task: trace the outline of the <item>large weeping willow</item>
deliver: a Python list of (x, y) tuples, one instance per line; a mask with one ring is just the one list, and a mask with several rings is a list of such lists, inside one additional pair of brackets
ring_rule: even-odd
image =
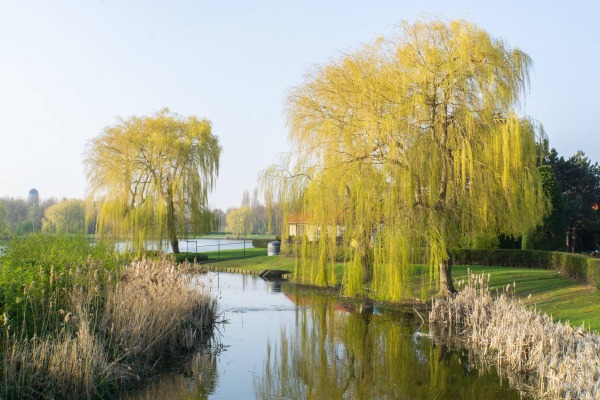
[(281, 162), (263, 171), (261, 181), (270, 196), (302, 210), (307, 223), (296, 273), (299, 279), (319, 284), (334, 282), (332, 271), (335, 226), (344, 227), (344, 242), (353, 248), (353, 258), (346, 264), (344, 286), (347, 293), (354, 296), (369, 281), (376, 296), (395, 301), (411, 296), (416, 274), (415, 263), (429, 265), (419, 279), (438, 282), (442, 293), (454, 292), (451, 276), (451, 251), (461, 240), (493, 234), (520, 235), (535, 226), (547, 211), (548, 203), (542, 192), (540, 176), (536, 168), (536, 152), (545, 135), (540, 125), (530, 118), (519, 114), (521, 101), (529, 84), (529, 73), (532, 63), (528, 55), (489, 34), (472, 22), (422, 19), (413, 24), (401, 23), (391, 37), (383, 37), (311, 69), (301, 84), (290, 91), (287, 97), (287, 120), (292, 151)]
[(216, 226), (216, 221), (208, 206), (207, 195), (214, 187), (218, 173), (221, 150), (217, 136), (212, 135), (210, 121), (195, 116), (183, 117), (165, 108), (148, 117), (131, 117), (127, 119), (118, 119), (116, 124), (105, 128), (100, 135), (87, 143), (84, 162), (88, 187), (88, 201), (91, 207), (98, 208), (97, 233), (102, 237), (110, 237), (127, 240), (134, 249), (143, 249), (149, 240), (155, 241), (161, 246), (168, 240), (174, 253), (179, 253), (178, 235), (201, 234), (212, 231)]

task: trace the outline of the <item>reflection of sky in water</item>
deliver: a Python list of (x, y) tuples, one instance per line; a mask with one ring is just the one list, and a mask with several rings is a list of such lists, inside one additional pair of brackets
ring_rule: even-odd
[[(335, 390), (325, 390), (326, 395), (309, 396), (303, 389), (297, 389), (293, 386), (298, 377), (294, 368), (283, 368), (288, 375), (277, 378), (284, 380), (270, 387), (273, 382), (266, 378), (281, 373), (282, 332), (285, 332), (292, 357), (304, 374), (330, 378), (331, 370), (322, 370), (321, 357), (317, 354), (311, 358), (308, 348), (319, 343), (329, 343), (327, 356), (339, 361), (338, 375), (353, 351), (361, 369), (366, 361), (374, 366), (368, 370), (379, 376), (370, 376), (357, 369), (354, 380), (367, 379), (359, 385), (346, 391), (344, 398), (371, 398), (357, 394), (356, 387), (368, 385), (372, 393), (377, 393), (379, 381), (385, 381), (385, 374), (397, 376), (397, 383), (421, 388), (405, 398), (444, 398), (431, 394), (440, 392), (437, 388), (428, 391), (429, 380), (442, 381), (443, 385), (454, 385), (458, 388), (441, 393), (452, 393), (457, 398), (477, 398), (485, 392), (485, 400), (519, 398), (517, 392), (500, 385), (496, 373), (488, 373), (482, 377), (472, 372), (464, 356), (453, 351), (439, 351), (423, 326), (402, 323), (402, 313), (383, 307), (375, 307), (372, 314), (356, 314), (361, 305), (337, 300), (309, 288), (296, 286), (277, 280), (266, 281), (258, 276), (223, 273), (212, 273), (198, 277), (212, 286), (213, 293), (219, 296), (220, 311), (228, 323), (218, 326), (224, 350), (210, 363), (198, 355), (184, 373), (176, 372), (164, 374), (145, 389), (131, 393), (126, 399), (217, 399), (338, 398)], [(451, 366), (448, 375), (431, 376), (438, 368), (436, 362)], [(394, 381), (381, 388), (380, 394), (396, 390)], [(260, 391), (265, 387), (273, 389), (272, 395), (266, 396)], [(388, 351), (392, 354), (402, 354), (393, 360), (385, 358)], [(270, 367), (267, 367), (267, 349), (271, 347)], [(387, 371), (381, 363), (393, 365)]]
[[(215, 239), (179, 239), (179, 248), (181, 252), (209, 252), (221, 250), (232, 250), (253, 248), (252, 240), (237, 240)], [(151, 240), (146, 246), (147, 250), (155, 250), (160, 249), (167, 253), (172, 253), (170, 242), (166, 241), (160, 247), (160, 243)], [(118, 242), (116, 244), (119, 251), (123, 252), (127, 247), (127, 242)]]

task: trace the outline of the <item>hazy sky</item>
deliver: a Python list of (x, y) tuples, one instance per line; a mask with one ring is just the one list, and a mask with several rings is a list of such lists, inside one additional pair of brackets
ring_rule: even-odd
[(32, 187), (38, 188), (41, 197), (84, 197), (86, 184), (81, 161), (85, 143), (120, 116), (143, 115), (166, 106), (183, 115), (193, 114), (210, 119), (223, 147), (221, 174), (210, 203), (220, 208), (239, 205), (244, 188), (253, 189), (259, 171), (274, 161), (278, 153), (287, 149), (282, 103), (286, 90), (297, 84), (312, 63), (322, 63), (339, 52), (389, 32), (391, 26), (403, 20), (414, 21), (422, 12), (440, 14), (450, 18), (465, 17), (528, 53), (534, 61), (534, 74), (525, 112), (543, 123), (553, 146), (566, 157), (581, 149), (594, 161), (600, 161), (600, 150), (597, 142), (600, 45), (599, 2), (595, 1), (368, 1), (177, 1), (0, 1), (0, 196), (25, 197)]

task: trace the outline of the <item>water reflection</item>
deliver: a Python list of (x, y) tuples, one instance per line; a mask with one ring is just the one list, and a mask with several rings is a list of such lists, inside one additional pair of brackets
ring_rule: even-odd
[(186, 399), (195, 399), (200, 400), (209, 399), (209, 395), (213, 394), (218, 383), (217, 364), (217, 355), (210, 353), (205, 353), (201, 352), (194, 355), (189, 361), (180, 364), (177, 370), (166, 371), (149, 382), (143, 390), (137, 390), (127, 395), (127, 399), (134, 400), (148, 400), (167, 399), (171, 400)]
[(285, 281), (281, 279), (277, 278), (261, 278), (266, 282), (267, 286), (267, 291), (269, 292), (276, 293), (280, 293), (281, 291), (282, 285)]
[[(219, 340), (226, 348), (216, 355), (198, 354), (183, 365), (156, 378), (141, 390), (121, 396), (130, 400), (187, 399), (476, 399), (519, 399), (519, 394), (500, 379), (493, 368), (479, 368), (470, 360), (477, 359), (468, 351), (432, 338), (419, 318), (415, 319), (413, 314), (371, 304), (342, 301), (310, 288), (290, 284), (280, 280), (264, 280), (257, 276), (221, 273), (212, 280), (219, 297), (220, 310), (229, 323), (219, 326)], [(201, 275), (199, 279), (211, 280), (211, 275)]]
[[(181, 252), (192, 252), (197, 253), (232, 250), (248, 249), (253, 248), (252, 240), (218, 239), (189, 238), (191, 239), (179, 239), (179, 248)], [(145, 246), (146, 250), (160, 250), (166, 253), (171, 253), (172, 249), (169, 240), (162, 241), (164, 242), (150, 241), (146, 241)], [(119, 241), (114, 244), (120, 252), (131, 251), (131, 244), (125, 241)]]
[(331, 298), (314, 294), (310, 296), (287, 293), (298, 304), (311, 304), (313, 307), (297, 307), (294, 327), (282, 329), (280, 340), (268, 345), (261, 375), (254, 380), (256, 399), (520, 399), (518, 392), (508, 389), (507, 381), (502, 383), (494, 371), (474, 371), (465, 351), (453, 351), (445, 345), (436, 345), (426, 336), (414, 335), (416, 327), (407, 323), (406, 318), (390, 310), (375, 313), (372, 304), (363, 304), (352, 309)]

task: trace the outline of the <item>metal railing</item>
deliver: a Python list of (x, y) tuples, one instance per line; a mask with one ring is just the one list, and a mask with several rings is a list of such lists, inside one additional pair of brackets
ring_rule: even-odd
[[(211, 248), (217, 247), (217, 260), (221, 260), (220, 256), (222, 247), (238, 245), (242, 244), (244, 246), (241, 248), (231, 249), (234, 250), (243, 250), (243, 256), (241, 257), (246, 257), (246, 248), (252, 248), (252, 240), (240, 239), (233, 241), (233, 243), (231, 239), (223, 239), (227, 243), (221, 243), (221, 239), (208, 239), (211, 240), (216, 240), (217, 244), (198, 245), (198, 241), (205, 241), (206, 239), (187, 239), (182, 241), (186, 242), (186, 252), (189, 253), (190, 247), (190, 243), (194, 243), (194, 247), (191, 249), (195, 249), (194, 253), (198, 253), (199, 248), (202, 253), (202, 248), (213, 247)], [(211, 253), (216, 250), (210, 250)], [(246, 246), (249, 242), (250, 246)]]

